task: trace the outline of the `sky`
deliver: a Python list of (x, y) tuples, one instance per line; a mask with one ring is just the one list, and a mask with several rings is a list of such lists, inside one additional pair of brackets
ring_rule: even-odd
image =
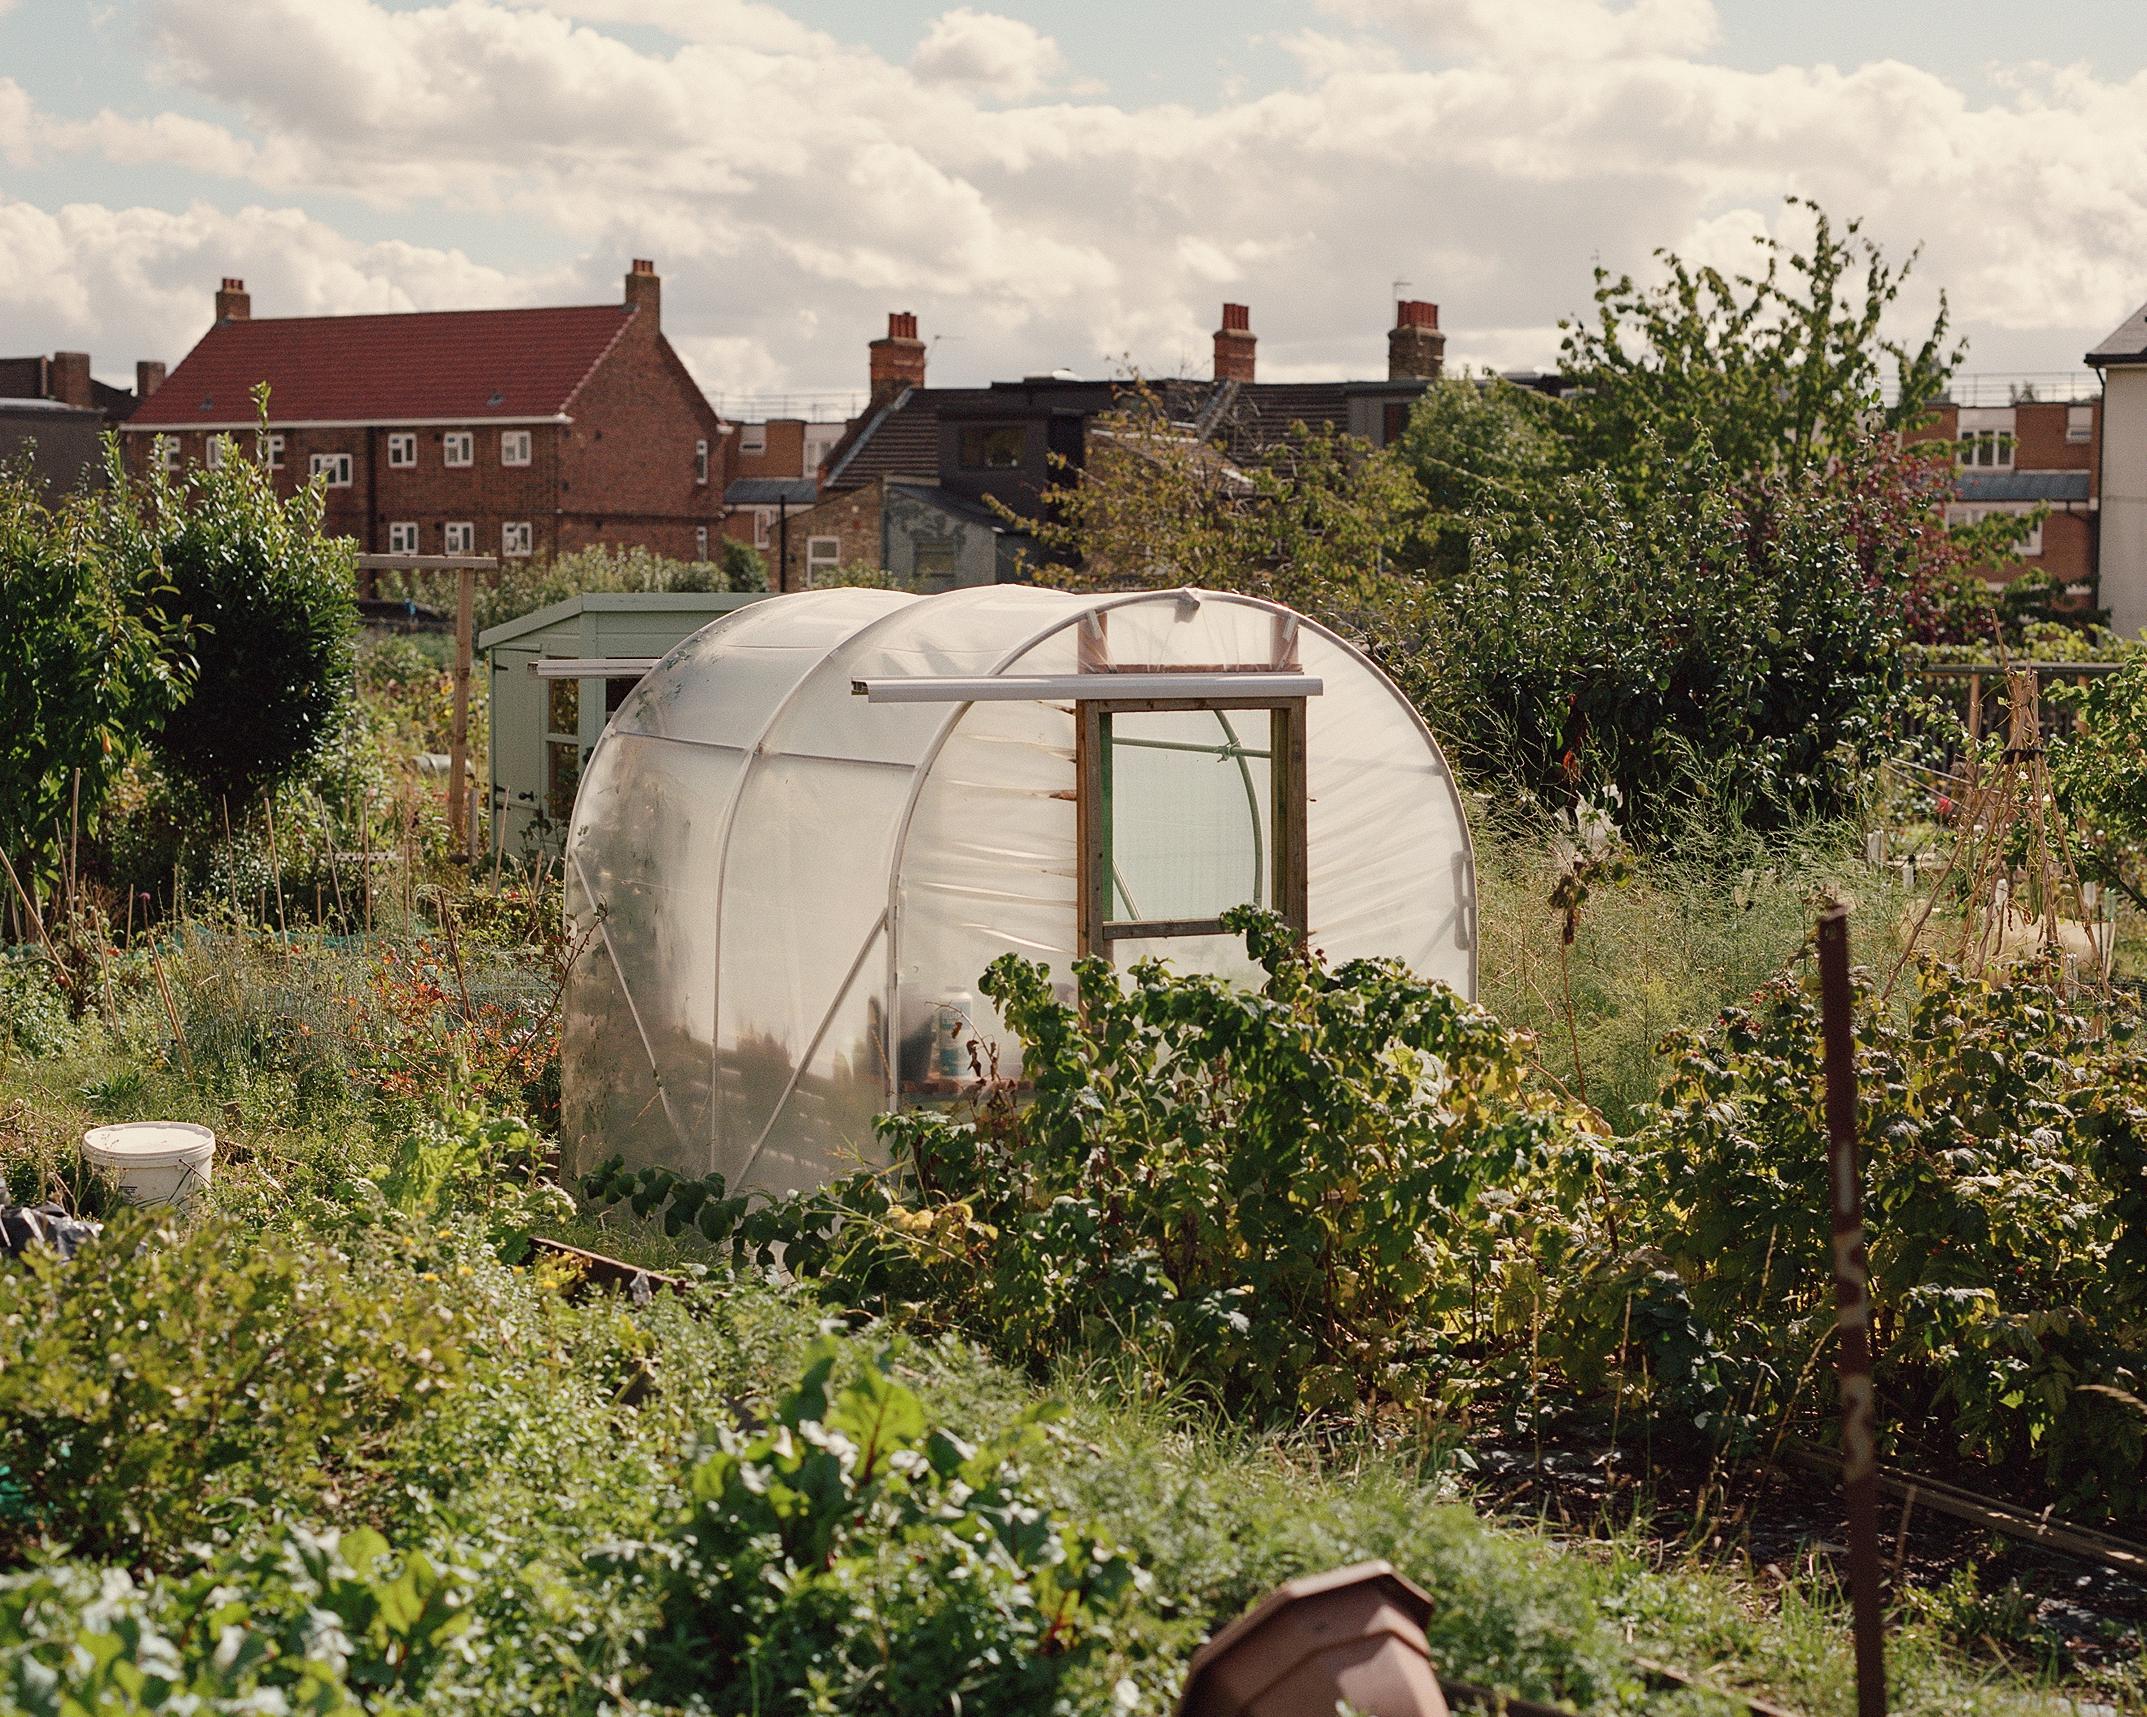
[(2147, 2), (2127, 0), (1415, 0), (1014, 0), (950, 7), (933, 0), (0, 0), (0, 354), (88, 349), (100, 376), (129, 383), (136, 357), (178, 360), (206, 328), (218, 279), (245, 277), (257, 316), (614, 300), (631, 257), (656, 260), (671, 340), (720, 407), (746, 413), (776, 394), (855, 394), (887, 311), (916, 312), (936, 383), (972, 383), (1041, 372), (1203, 374), (1224, 299), (1250, 304), (1263, 380), (1380, 375), (1395, 294), (1438, 302), (1451, 366), (1554, 366), (1561, 318), (1587, 311), (1595, 266), (1649, 279), (1658, 247), (1729, 269), (1751, 265), (1755, 236), (1802, 237), (1795, 196), (1852, 219), (1894, 260), (1921, 250), (1897, 311), (1902, 334), (1926, 329), (1943, 290), (1971, 372), (2062, 372), (2147, 297)]

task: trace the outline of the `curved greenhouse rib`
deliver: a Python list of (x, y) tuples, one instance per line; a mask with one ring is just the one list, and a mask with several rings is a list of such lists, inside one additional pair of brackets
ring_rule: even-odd
[[(670, 1095), (644, 1022), (601, 911), (595, 910), (593, 915), (599, 941), (612, 965), (620, 994), (624, 999), (649, 1063), (659, 1102), (674, 1137), (682, 1149), (687, 1148), (688, 1142), (672, 1109)], [(569, 851), (571, 858), (585, 894), (594, 902), (597, 897), (578, 852)]]
[[(912, 609), (921, 597), (907, 595), (831, 643), (775, 703), (756, 732), (725, 811), (718, 839), (714, 882), (715, 908), (712, 923), (714, 969), (711, 976), (708, 1159), (709, 1173), (716, 1169), (716, 1117), (720, 1112), (719, 1081), (723, 1051), (721, 1033), (723, 934), (729, 890), (729, 856), (738, 813), (771, 735), (799, 697), (837, 655)], [(763, 1129), (762, 1144), (787, 1105), (805, 1063), (801, 1057)], [(864, 937), (852, 968), (866, 956), (878, 925)], [(846, 991), (848, 979), (835, 1000)]]

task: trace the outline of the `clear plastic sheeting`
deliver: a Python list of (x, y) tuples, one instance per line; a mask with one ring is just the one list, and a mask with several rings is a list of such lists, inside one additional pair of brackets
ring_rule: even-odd
[[(1414, 710), (1374, 665), (1337, 637), (1273, 603), (1192, 590), (1100, 597), (1001, 584), (924, 597), (861, 588), (802, 592), (721, 617), (676, 648), (622, 704), (590, 759), (575, 807), (566, 862), (568, 930), (582, 947), (569, 980), (564, 1019), (564, 1144), (577, 1172), (613, 1154), (695, 1175), (721, 1171), (734, 1190), (795, 1191), (878, 1159), (871, 1121), (889, 1108), (943, 1099), (968, 1076), (968, 1038), (997, 1048), (1000, 1074), (1018, 1074), (1014, 1047), (976, 985), (987, 964), (1012, 950), (1069, 977), (1079, 944), (1083, 871), (1074, 704), (1028, 701), (877, 703), (852, 694), (858, 679), (1291, 668), (1322, 682), (1305, 706), (1303, 838), (1309, 937), (1330, 959), (1389, 954), (1469, 995), (1475, 986), (1474, 879), (1467, 829), (1450, 771)], [(1142, 920), (1207, 918), (1239, 900), (1269, 904), (1276, 821), (1270, 716), (1264, 709), (1120, 710), (1109, 716), (1103, 770), (1112, 814), (1108, 916)], [(1156, 955), (1187, 969), (1252, 976), (1236, 939), (1192, 933), (1111, 942), (1118, 964)]]

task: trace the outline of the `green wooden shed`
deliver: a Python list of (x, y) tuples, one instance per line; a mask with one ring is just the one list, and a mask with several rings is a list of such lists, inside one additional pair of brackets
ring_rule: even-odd
[(611, 714), (642, 676), (676, 645), (711, 621), (763, 597), (761, 593), (593, 592), (572, 597), (488, 629), (477, 639), (487, 663), (490, 703), (490, 825), (493, 850), (509, 858), (560, 853), (583, 767)]

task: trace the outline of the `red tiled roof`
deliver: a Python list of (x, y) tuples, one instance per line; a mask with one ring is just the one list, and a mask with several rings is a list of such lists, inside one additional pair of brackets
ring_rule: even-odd
[(255, 419), (250, 390), (261, 380), (270, 384), (270, 420), (281, 423), (385, 423), (430, 420), (526, 419), (560, 414), (631, 319), (632, 309), (615, 305), (238, 320), (215, 325), (129, 420), (130, 429), (245, 425)]

